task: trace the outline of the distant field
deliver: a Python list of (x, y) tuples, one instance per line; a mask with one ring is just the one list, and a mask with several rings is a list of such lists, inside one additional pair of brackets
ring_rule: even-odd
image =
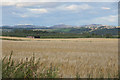
[[(13, 58), (16, 60), (23, 59), (26, 57), (30, 57), (34, 53), (36, 58), (40, 58), (40, 61), (44, 64), (49, 64), (51, 63), (55, 65), (55, 66), (59, 66), (59, 74), (63, 76), (61, 77), (75, 77), (77, 73), (80, 77), (85, 78), (89, 76), (96, 78), (100, 77), (100, 76), (104, 77), (108, 77), (112, 78), (114, 77), (118, 77), (118, 39), (114, 39), (96, 38), (85, 38), (67, 39), (31, 39), (27, 38), (9, 37), (0, 37), (1, 38), (12, 39), (10, 40), (2, 40), (2, 48), (3, 52), (2, 54), (3, 56), (7, 56), (10, 55), (10, 52), (13, 51)], [(14, 41), (13, 39), (18, 39), (18, 41)], [(19, 41), (19, 40), (23, 40), (24, 41)]]
[(31, 38), (19, 37), (12, 37), (0, 36), (0, 40), (1, 39), (5, 40), (4, 39), (8, 40), (6, 39), (10, 40), (8, 39), (13, 40), (18, 40), (31, 41), (38, 41), (42, 40), (42, 41), (46, 40), (55, 41), (55, 40), (62, 41), (60, 40), (67, 41), (118, 41), (118, 39), (116, 38), (76, 38), (62, 39), (54, 39), (56, 38), (50, 39), (46, 39), (34, 38), (35, 39)]

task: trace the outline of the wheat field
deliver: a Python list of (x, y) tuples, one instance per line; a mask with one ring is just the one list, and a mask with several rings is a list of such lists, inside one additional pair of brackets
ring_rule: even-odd
[(117, 78), (118, 76), (118, 39), (93, 38), (81, 38), (76, 39), (41, 39), (25, 41), (18, 41), (6, 40), (2, 40), (2, 56), (9, 56), (12, 50), (13, 52), (13, 59), (17, 60), (24, 59), (27, 57), (29, 58), (34, 52), (34, 54), (36, 58), (40, 58), (41, 66), (45, 65), (48, 66), (52, 63), (54, 66), (58, 66), (59, 72), (59, 76), (63, 78), (75, 78), (76, 76), (82, 78), (89, 78), (87, 77), (94, 78), (101, 78), (99, 77), (108, 78)]

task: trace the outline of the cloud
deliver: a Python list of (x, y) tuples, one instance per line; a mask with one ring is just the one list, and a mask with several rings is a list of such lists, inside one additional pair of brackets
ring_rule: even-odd
[(29, 3), (23, 2), (25, 3), (18, 3), (14, 6), (19, 7), (28, 7), (36, 5), (40, 5), (42, 3), (32, 2), (34, 3), (28, 2)]
[(1, 2), (119, 2), (119, 0), (4, 0)]
[(39, 14), (40, 13), (47, 13), (49, 11), (47, 9), (41, 8), (39, 9), (29, 9), (30, 12), (31, 10), (31, 12)]
[(16, 5), (16, 2), (2, 2), (2, 4), (0, 5), (5, 6), (11, 6)]
[(28, 17), (28, 15), (19, 15), (23, 18)]
[(117, 21), (118, 16), (116, 15), (109, 15), (111, 16), (97, 18), (98, 20), (102, 21), (115, 22)]
[(45, 2), (4, 2), (3, 1), (2, 6), (10, 6), (23, 7), (30, 7), (34, 6), (45, 5), (47, 3)]
[(112, 9), (111, 8), (105, 7), (101, 7), (101, 9), (108, 10)]
[(66, 6), (64, 9), (69, 10), (84, 10), (91, 9), (93, 7), (88, 5), (88, 4), (76, 5), (73, 4), (73, 5)]
[(22, 13), (12, 12), (13, 15), (16, 15), (23, 18), (30, 16), (25, 14), (26, 13)]
[(69, 5), (71, 6), (67, 6), (66, 9), (71, 10), (75, 10), (79, 7), (76, 5)]
[(110, 16), (98, 17), (90, 20), (92, 24), (93, 23), (106, 24), (113, 24), (117, 25), (118, 21), (118, 15), (108, 15)]
[(12, 12), (12, 14), (17, 16), (20, 17), (24, 18), (31, 17), (41, 17), (39, 16), (46, 14), (44, 13), (48, 13), (48, 10), (44, 8), (38, 8), (40, 9), (36, 8), (21, 8), (25, 10), (24, 11), (20, 10), (19, 12), (17, 11)]
[(75, 23), (78, 24), (99, 24), (112, 25), (118, 25), (118, 15), (111, 15), (107, 16), (94, 18), (88, 19), (90, 20), (86, 19), (80, 20), (77, 22)]

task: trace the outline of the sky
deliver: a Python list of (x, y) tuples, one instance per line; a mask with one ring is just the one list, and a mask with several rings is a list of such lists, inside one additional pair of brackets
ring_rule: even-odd
[(1, 25), (8, 25), (25, 24), (30, 24), (44, 26), (50, 26), (60, 24), (73, 25), (77, 25), (77, 26), (81, 25), (94, 24), (113, 25), (117, 26), (118, 24), (118, 3), (116, 2), (19, 2), (17, 3), (3, 2), (1, 6), (2, 6), (2, 24), (0, 24)]

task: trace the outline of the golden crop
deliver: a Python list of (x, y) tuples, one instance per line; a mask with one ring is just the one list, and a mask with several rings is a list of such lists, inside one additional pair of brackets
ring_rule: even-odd
[(3, 40), (2, 43), (2, 48), (3, 52), (2, 55), (3, 57), (6, 56), (10, 55), (10, 52), (13, 51), (13, 59), (17, 60), (26, 58), (27, 57), (31, 57), (34, 52), (36, 58), (40, 58), (41, 66), (45, 65), (43, 64), (50, 65), (51, 63), (55, 66), (58, 66), (59, 70), (59, 73), (60, 77), (69, 78), (69, 77), (74, 78), (76, 77), (85, 78), (89, 77), (94, 78), (101, 78), (99, 77), (108, 78), (117, 78), (118, 76), (118, 40), (116, 39), (108, 39), (90, 38), (81, 38), (77, 39), (41, 39), (26, 41), (21, 41)]

